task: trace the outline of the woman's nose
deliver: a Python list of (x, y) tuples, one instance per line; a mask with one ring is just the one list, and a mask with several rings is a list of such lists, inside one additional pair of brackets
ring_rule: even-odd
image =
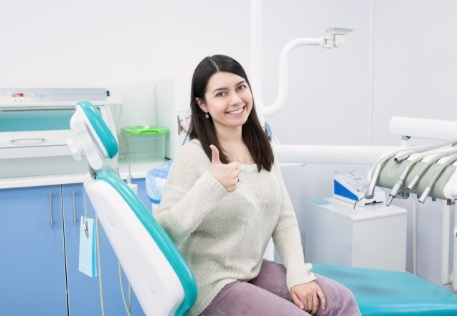
[(235, 105), (241, 102), (242, 100), (239, 95), (235, 92), (234, 92), (230, 94), (229, 100), (229, 104), (231, 105)]

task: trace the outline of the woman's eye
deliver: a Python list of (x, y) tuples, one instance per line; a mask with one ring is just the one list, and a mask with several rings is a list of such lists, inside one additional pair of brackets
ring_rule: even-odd
[(244, 84), (239, 86), (238, 85), (238, 90), (242, 90), (246, 88), (246, 85)]
[(216, 97), (222, 97), (226, 95), (226, 93), (224, 92), (220, 92), (216, 94)]

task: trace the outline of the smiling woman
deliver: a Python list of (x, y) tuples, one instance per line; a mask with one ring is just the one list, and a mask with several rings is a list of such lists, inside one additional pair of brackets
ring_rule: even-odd
[[(300, 234), (294, 210), (268, 138), (257, 117), (249, 81), (243, 68), (238, 62), (228, 56), (216, 55), (203, 59), (196, 68), (192, 79), (190, 140), (180, 148), (169, 171), (161, 202), (154, 216), (181, 251), (195, 275), (199, 294), (190, 315), (345, 315), (361, 315), (351, 292), (341, 284), (312, 273), (310, 264), (305, 262)], [(285, 265), (261, 259), (271, 237)]]

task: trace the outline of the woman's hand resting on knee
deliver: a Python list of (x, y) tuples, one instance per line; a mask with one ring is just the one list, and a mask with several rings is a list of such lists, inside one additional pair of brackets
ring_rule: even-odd
[(326, 307), (326, 299), (324, 294), (318, 284), (314, 281), (311, 282), (297, 285), (292, 287), (290, 291), (293, 301), (296, 305), (305, 311), (311, 314), (317, 313), (319, 306), (319, 301), (321, 306), (324, 311)]

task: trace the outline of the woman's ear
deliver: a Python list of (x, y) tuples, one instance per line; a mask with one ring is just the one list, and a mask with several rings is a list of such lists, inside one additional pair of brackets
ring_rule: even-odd
[(204, 100), (203, 100), (200, 98), (196, 98), (196, 100), (195, 98), (196, 102), (202, 111), (207, 112), (206, 104), (205, 104)]

